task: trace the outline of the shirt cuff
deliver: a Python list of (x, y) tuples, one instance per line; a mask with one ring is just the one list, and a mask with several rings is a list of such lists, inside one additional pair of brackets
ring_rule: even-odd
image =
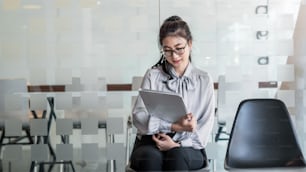
[(171, 133), (171, 125), (173, 124), (162, 120), (160, 120), (159, 132), (160, 131), (164, 133)]
[(170, 133), (171, 131), (171, 126), (172, 124), (166, 121), (160, 119), (156, 117), (151, 116), (149, 123), (149, 127), (148, 128), (150, 133), (159, 133), (157, 132)]

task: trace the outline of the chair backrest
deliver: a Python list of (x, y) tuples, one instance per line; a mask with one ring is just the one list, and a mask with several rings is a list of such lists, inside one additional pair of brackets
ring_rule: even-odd
[(143, 78), (143, 76), (133, 76), (132, 79), (132, 90), (138, 90), (141, 86)]
[(291, 121), (289, 113), (284, 103), (277, 99), (248, 99), (242, 101), (239, 105), (232, 128), (231, 134), (226, 153), (224, 165), (225, 169), (240, 168), (259, 168), (278, 167), (301, 166), (305, 166), (305, 161), (302, 153), (296, 138), (295, 132)]

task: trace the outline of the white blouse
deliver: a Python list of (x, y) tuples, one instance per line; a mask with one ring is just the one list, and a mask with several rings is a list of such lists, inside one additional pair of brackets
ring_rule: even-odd
[[(210, 137), (214, 122), (214, 112), (215, 106), (213, 80), (207, 72), (197, 69), (190, 62), (183, 76), (177, 76), (173, 68), (169, 66), (172, 79), (169, 79), (169, 75), (163, 72), (161, 66), (153, 69), (148, 69), (142, 82), (141, 88), (169, 92), (174, 92), (179, 94), (182, 96), (188, 112), (192, 113), (197, 119), (197, 128), (195, 132), (178, 132), (173, 136), (173, 140), (181, 142), (181, 145), (187, 147), (192, 147), (196, 149), (201, 149), (205, 147)], [(139, 95), (132, 111), (133, 117), (133, 123), (137, 129), (138, 137), (142, 135), (152, 135), (161, 132), (166, 133), (170, 133), (172, 124), (159, 118), (151, 116), (146, 110), (146, 109)]]

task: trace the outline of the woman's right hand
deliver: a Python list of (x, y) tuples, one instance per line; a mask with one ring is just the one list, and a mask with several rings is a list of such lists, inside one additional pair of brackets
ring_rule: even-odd
[(196, 118), (191, 114), (193, 113), (189, 113), (183, 116), (177, 121), (174, 123), (173, 123), (171, 127), (172, 131), (179, 132), (181, 132), (186, 131), (191, 132), (195, 131), (196, 127), (197, 127), (197, 123)]

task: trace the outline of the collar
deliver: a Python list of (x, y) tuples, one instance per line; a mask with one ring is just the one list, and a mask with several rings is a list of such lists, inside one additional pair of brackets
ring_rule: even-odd
[(167, 87), (171, 90), (178, 93), (182, 93), (184, 89), (185, 90), (191, 90), (195, 89), (195, 84), (193, 80), (192, 81), (191, 72), (194, 67), (191, 63), (189, 63), (183, 75), (184, 76), (179, 77), (176, 73), (174, 69), (171, 65), (168, 66), (170, 70), (169, 69), (170, 74), (172, 77), (172, 79), (168, 80), (167, 81)]

